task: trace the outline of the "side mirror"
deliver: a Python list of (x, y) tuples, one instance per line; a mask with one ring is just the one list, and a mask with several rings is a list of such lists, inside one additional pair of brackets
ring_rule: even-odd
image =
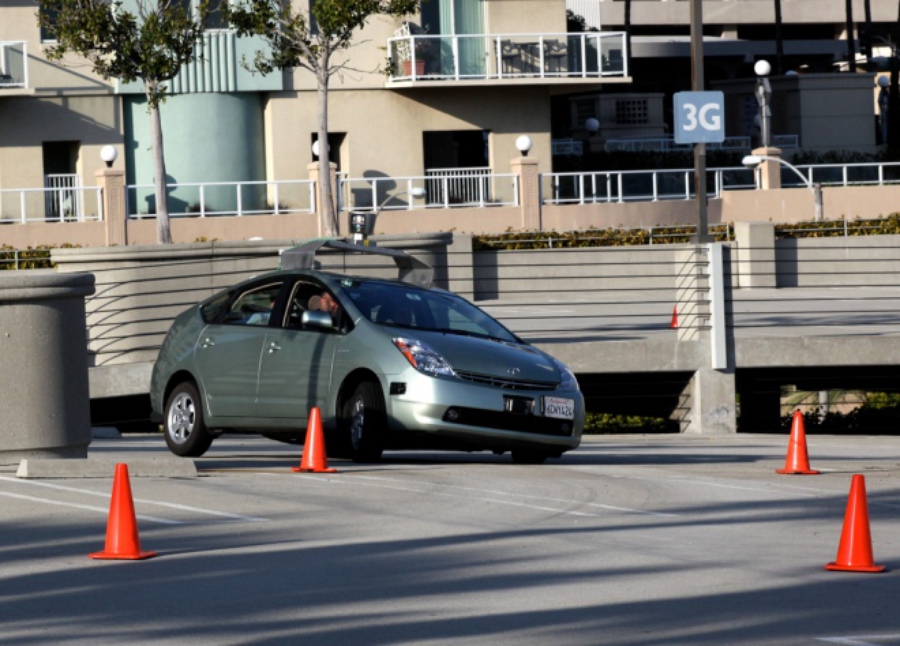
[(309, 327), (325, 329), (332, 329), (333, 323), (331, 315), (326, 312), (307, 310), (302, 313), (301, 322), (304, 327)]

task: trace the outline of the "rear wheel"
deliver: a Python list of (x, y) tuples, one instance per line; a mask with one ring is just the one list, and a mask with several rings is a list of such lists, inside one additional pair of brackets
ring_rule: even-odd
[(379, 386), (369, 380), (357, 385), (352, 395), (345, 403), (342, 418), (345, 438), (348, 443), (350, 458), (356, 462), (371, 462), (379, 460), (383, 451), (382, 438), (385, 422), (384, 402)]
[(204, 421), (202, 401), (196, 386), (190, 382), (181, 382), (170, 394), (165, 410), (164, 431), (166, 443), (171, 452), (181, 457), (198, 457), (204, 454), (210, 447), (214, 438), (207, 428)]

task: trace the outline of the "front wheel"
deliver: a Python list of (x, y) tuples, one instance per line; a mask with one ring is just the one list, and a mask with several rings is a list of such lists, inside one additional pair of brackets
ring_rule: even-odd
[(342, 420), (345, 431), (345, 435), (349, 441), (350, 457), (355, 462), (372, 462), (380, 460), (383, 450), (381, 434), (385, 425), (384, 404), (380, 389), (377, 384), (367, 381), (357, 385), (352, 395), (344, 404)]
[(182, 382), (173, 390), (168, 399), (165, 412), (164, 429), (166, 443), (171, 452), (181, 457), (198, 457), (204, 454), (210, 447), (214, 438), (207, 428), (203, 416), (202, 401), (196, 386), (190, 382)]

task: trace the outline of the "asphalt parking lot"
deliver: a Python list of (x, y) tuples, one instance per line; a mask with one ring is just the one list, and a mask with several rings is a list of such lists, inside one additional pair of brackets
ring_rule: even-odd
[[(243, 436), (222, 437), (197, 464), (198, 477), (131, 477), (142, 549), (159, 551), (157, 558), (136, 562), (91, 560), (87, 555), (103, 548), (112, 478), (18, 479), (14, 466), (0, 469), (0, 644), (188, 643), (193, 644), (766, 644), (900, 644), (900, 437), (807, 436), (811, 466), (823, 472), (817, 476), (777, 476), (786, 459), (787, 435), (739, 435), (726, 437), (644, 436), (590, 436), (578, 450), (540, 466), (513, 465), (507, 455), (390, 452), (383, 463), (365, 466), (331, 459), (335, 474), (298, 474), (289, 469), (299, 463), (300, 447)], [(881, 574), (829, 572), (823, 566), (836, 558), (852, 474), (864, 474), (874, 558), (889, 569)], [(160, 435), (94, 440), (90, 455), (120, 461), (168, 453)]]

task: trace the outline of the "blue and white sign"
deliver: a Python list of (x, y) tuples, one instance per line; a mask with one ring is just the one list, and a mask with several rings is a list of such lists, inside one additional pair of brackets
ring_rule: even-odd
[(725, 140), (724, 121), (724, 94), (719, 91), (706, 91), (704, 92), (680, 92), (674, 94), (674, 141), (679, 144), (710, 143), (721, 143)]

